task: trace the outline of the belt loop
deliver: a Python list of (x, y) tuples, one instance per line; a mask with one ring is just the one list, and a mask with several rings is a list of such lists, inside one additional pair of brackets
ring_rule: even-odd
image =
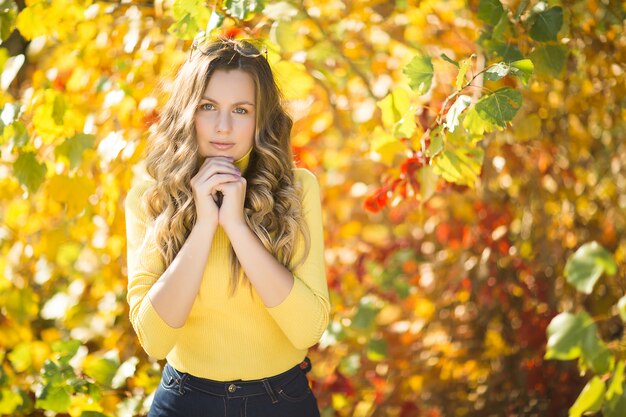
[(179, 392), (182, 396), (183, 395), (185, 394), (184, 385), (188, 376), (188, 374), (187, 373), (183, 373), (180, 380), (179, 387)]
[(270, 384), (268, 379), (267, 378), (263, 378), (262, 381), (267, 392), (271, 399), (273, 404), (277, 403), (278, 401)]

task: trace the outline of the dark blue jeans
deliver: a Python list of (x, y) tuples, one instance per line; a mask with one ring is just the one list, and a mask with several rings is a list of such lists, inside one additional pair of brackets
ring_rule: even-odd
[(317, 401), (309, 386), (306, 374), (312, 367), (308, 356), (302, 363), (279, 375), (257, 380), (216, 381), (197, 377), (176, 370), (169, 363), (165, 365), (160, 383), (155, 393), (148, 417), (320, 417)]

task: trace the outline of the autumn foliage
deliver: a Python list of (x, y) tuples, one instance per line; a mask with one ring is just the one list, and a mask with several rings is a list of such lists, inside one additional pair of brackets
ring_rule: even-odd
[(147, 132), (165, 99), (157, 87), (167, 90), (177, 65), (186, 59), (191, 41), (198, 32), (263, 39), (295, 123), (291, 140), (298, 164), (316, 173), (323, 191), (327, 271), (333, 309), (331, 321), (319, 344), (309, 351), (314, 367), (309, 375), (323, 416), (449, 417), (580, 416), (586, 412), (609, 417), (626, 416), (626, 143), (625, 9), (619, 1), (359, 1), (339, 0), (270, 2), (177, 0), (162, 2), (22, 1), (0, 1), (0, 329), (0, 416), (145, 416), (164, 364), (145, 355), (127, 319), (124, 198), (132, 183), (142, 175)]

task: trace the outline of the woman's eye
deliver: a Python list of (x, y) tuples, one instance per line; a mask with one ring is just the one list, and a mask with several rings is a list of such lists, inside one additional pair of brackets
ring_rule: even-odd
[(235, 109), (235, 112), (241, 114), (246, 114), (247, 112), (247, 110), (243, 108), (240, 107)]
[(210, 103), (205, 103), (200, 106), (200, 108), (203, 110), (211, 110), (215, 107)]

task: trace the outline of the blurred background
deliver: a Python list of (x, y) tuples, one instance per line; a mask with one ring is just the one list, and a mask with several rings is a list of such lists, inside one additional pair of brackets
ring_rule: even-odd
[(317, 174), (323, 193), (327, 270), (333, 317), (319, 344), (309, 351), (314, 366), (309, 376), (323, 417), (580, 416), (585, 410), (609, 417), (625, 416), (626, 294), (626, 47), (624, 3), (619, 1), (474, 1), (226, 0), (122, 1), (0, 1), (0, 416), (145, 416), (165, 362), (150, 359), (141, 348), (128, 320), (124, 199), (132, 183), (141, 176), (148, 129), (166, 98), (156, 88), (167, 90), (177, 66), (186, 59), (192, 39), (201, 30), (234, 38), (263, 38), (294, 122), (292, 143), (298, 164)]

